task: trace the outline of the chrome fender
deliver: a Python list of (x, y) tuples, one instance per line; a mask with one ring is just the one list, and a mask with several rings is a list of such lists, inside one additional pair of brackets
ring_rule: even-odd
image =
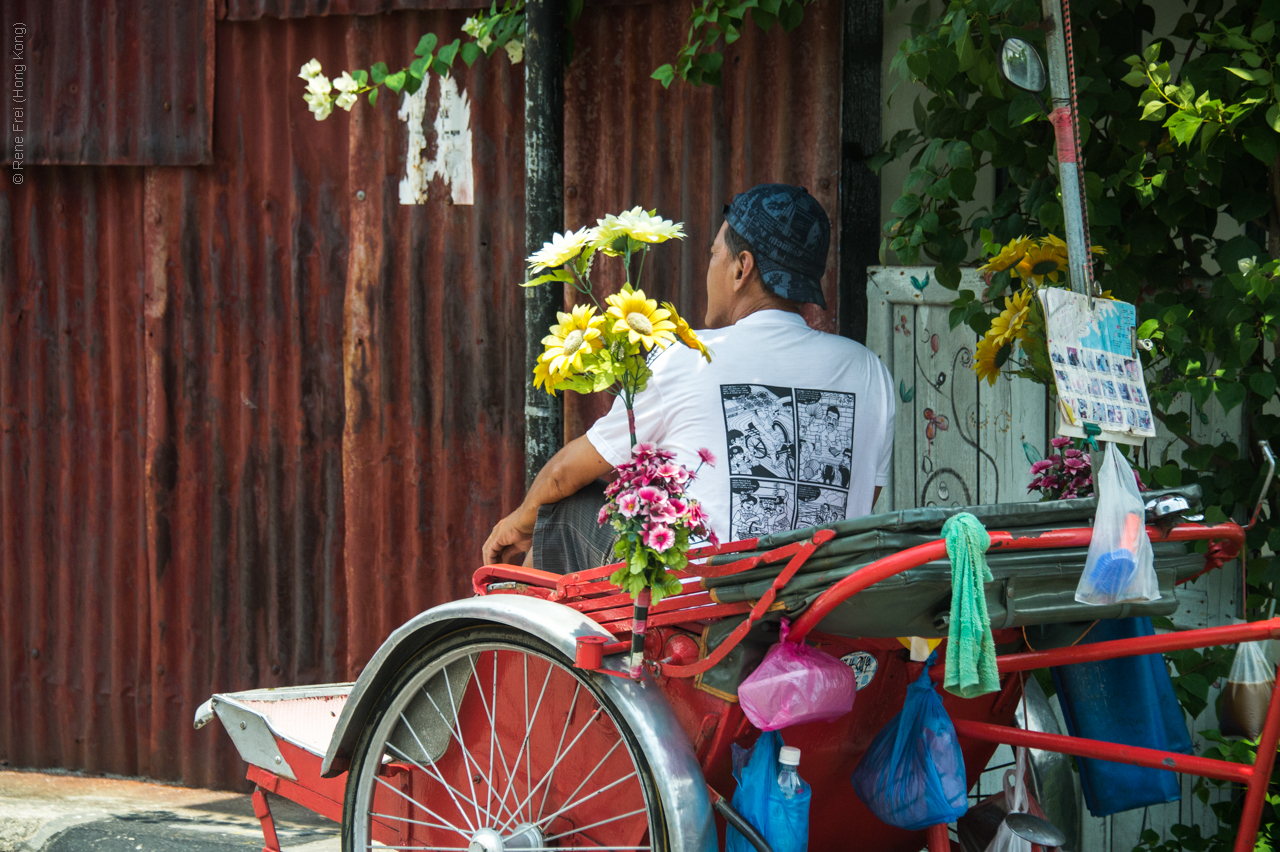
[[(375, 704), (400, 669), (421, 650), (441, 636), (472, 625), (490, 623), (514, 627), (544, 641), (573, 660), (578, 636), (613, 636), (577, 610), (544, 600), (514, 595), (497, 595), (450, 602), (420, 614), (394, 630), (362, 671), (342, 711), (322, 764), (322, 775), (329, 778), (346, 771), (357, 740)], [(665, 814), (670, 848), (676, 852), (716, 852), (717, 838), (707, 788), (691, 744), (657, 685), (647, 678), (641, 685), (627, 679), (595, 674), (596, 681), (615, 706), (634, 734), (650, 767)], [(620, 658), (606, 658), (605, 667), (622, 670)]]

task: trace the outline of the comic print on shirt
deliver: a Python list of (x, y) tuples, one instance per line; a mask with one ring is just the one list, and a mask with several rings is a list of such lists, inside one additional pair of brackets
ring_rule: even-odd
[(726, 432), (726, 450), (730, 471), (730, 538), (734, 540), (844, 519), (851, 473), (855, 394), (762, 385), (720, 385)]

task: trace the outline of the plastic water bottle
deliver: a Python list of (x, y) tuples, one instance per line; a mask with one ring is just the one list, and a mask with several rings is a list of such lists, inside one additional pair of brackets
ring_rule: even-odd
[(802, 791), (802, 783), (797, 769), (800, 759), (801, 751), (798, 747), (782, 746), (780, 750), (778, 759), (780, 766), (777, 783), (785, 799), (792, 799)]

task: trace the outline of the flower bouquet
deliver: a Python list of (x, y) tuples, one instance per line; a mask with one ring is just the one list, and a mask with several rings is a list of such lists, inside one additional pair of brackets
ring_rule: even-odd
[[(685, 237), (682, 226), (637, 207), (599, 220), (596, 226), (558, 234), (528, 259), (530, 277), (522, 286), (531, 287), (549, 283), (569, 284), (590, 301), (558, 314), (534, 369), (534, 384), (552, 395), (560, 389), (582, 393), (605, 392), (622, 398), (627, 412), (633, 459), (617, 468), (618, 479), (607, 488), (608, 501), (597, 518), (600, 525), (610, 524), (621, 534), (614, 551), (623, 561), (609, 581), (627, 591), (635, 602), (629, 665), (631, 677), (640, 677), (648, 606), (680, 591), (680, 582), (670, 573), (686, 566), (690, 535), (709, 535), (700, 505), (685, 497), (685, 489), (697, 474), (675, 462), (673, 455), (648, 444), (637, 444), (634, 403), (652, 375), (648, 362), (651, 353), (679, 341), (710, 359), (710, 352), (669, 302), (660, 306), (638, 287), (648, 250), (655, 244)], [(590, 274), (597, 254), (622, 259), (626, 280), (620, 292), (608, 296), (602, 306), (595, 294)], [(711, 463), (710, 452), (702, 450), (702, 463)], [(634, 282), (631, 276), (633, 261), (638, 261)]]
[(1059, 436), (1051, 439), (1050, 444), (1055, 452), (1046, 458), (1033, 463), (1030, 470), (1033, 478), (1027, 491), (1038, 490), (1043, 501), (1092, 496), (1093, 490), (1091, 462), (1089, 455), (1073, 445), (1072, 438)]

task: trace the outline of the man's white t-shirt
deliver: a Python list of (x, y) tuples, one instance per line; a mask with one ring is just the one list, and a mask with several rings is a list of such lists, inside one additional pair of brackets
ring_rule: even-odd
[[(699, 467), (698, 449), (707, 447), (716, 457), (716, 466), (703, 466), (688, 494), (700, 501), (716, 534), (725, 542), (870, 514), (875, 487), (886, 484), (890, 466), (895, 405), (891, 376), (881, 361), (865, 347), (849, 339), (811, 329), (799, 314), (769, 309), (753, 313), (728, 328), (697, 332), (712, 352), (712, 362), (679, 343), (670, 346), (651, 361), (653, 376), (635, 402), (637, 438), (676, 453), (676, 460), (693, 470)], [(626, 409), (620, 400), (586, 432), (590, 443), (615, 467), (631, 458)]]

